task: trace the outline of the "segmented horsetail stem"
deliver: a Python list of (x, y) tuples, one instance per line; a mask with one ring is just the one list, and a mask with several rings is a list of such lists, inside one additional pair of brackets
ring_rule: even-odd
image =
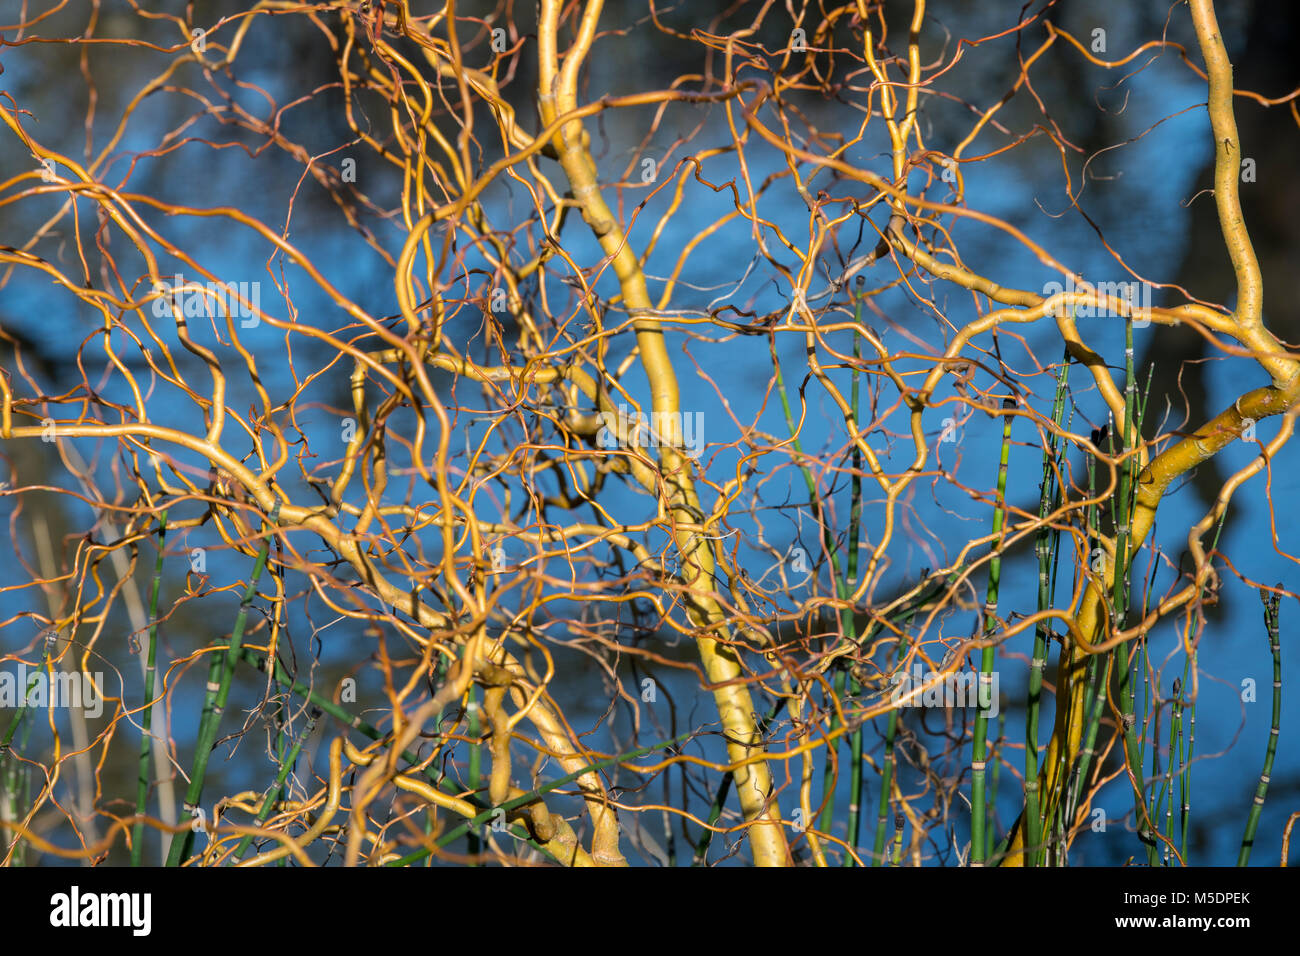
[(1261, 587), (1261, 596), (1265, 609), (1265, 621), (1273, 662), (1272, 718), (1264, 763), (1248, 817), (1237, 864), (1244, 868), (1248, 863), (1270, 781), (1280, 730), (1281, 693), (1280, 610), (1280, 593), (1283, 585), (1279, 582), (1274, 590)]
[(14, 736), (28, 709), (27, 701), (32, 697), (31, 692), (36, 686), (39, 681), (40, 674), (48, 667), (50, 659), (56, 648), (58, 636), (56, 631), (49, 627), (43, 634), (43, 653), (41, 666), (32, 673), (22, 699), (18, 704), (14, 718), (7, 729), (4, 737), (0, 742), (0, 756), (4, 756), (9, 753)]
[(1113, 579), (1113, 626), (1121, 627), (1126, 620), (1131, 590), (1130, 573), (1131, 557), (1129, 553), (1130, 530), (1136, 494), (1134, 469), (1137, 461), (1134, 453), (1141, 439), (1139, 430), (1141, 423), (1137, 406), (1133, 357), (1133, 323), (1130, 315), (1126, 321), (1126, 344), (1125, 415), (1122, 423), (1120, 447), (1123, 457), (1119, 478), (1118, 493), (1112, 499), (1112, 513), (1115, 526), (1115, 565)]
[[(46, 669), (57, 646), (58, 633), (51, 627), (43, 632), (43, 653), (41, 665), (32, 674), (16, 709), (16, 713), (0, 742), (0, 765), (5, 771), (4, 779), (0, 783), (0, 799), (8, 800), (15, 819), (18, 815), (17, 808), (20, 775), (24, 782), (24, 806), (30, 805), (30, 788), (31, 774), (30, 767), (13, 758), (11, 754), (13, 740), (28, 711), (28, 703), (41, 675)], [(25, 847), (21, 833), (15, 835), (6, 854), (15, 866), (25, 865)], [(25, 724), (22, 745), (25, 749), (32, 727), (32, 721)]]
[[(557, 789), (566, 786), (585, 775), (659, 751), (671, 751), (692, 736), (694, 732), (687, 732), (674, 738), (600, 760), (521, 795), (507, 800), (498, 807), (487, 807), (483, 812), (451, 829), (433, 843), (436, 848), (443, 848), (470, 832), (474, 832), (490, 822), (499, 813), (509, 814), (525, 806), (537, 802), (540, 797)], [(404, 867), (420, 861), (431, 855), (431, 848), (425, 847), (403, 858), (392, 860), (384, 865), (390, 867)]]
[[(1194, 753), (1196, 716), (1196, 703), (1194, 698), (1186, 710), (1188, 717), (1188, 739), (1183, 771), (1181, 775), (1182, 784), (1180, 853), (1185, 865), (1188, 861), (1187, 843), (1190, 817), (1191, 771)], [(1194, 650), (1189, 659), (1189, 669), (1195, 676), (1197, 665), (1197, 655)]]
[(893, 850), (892, 864), (895, 868), (901, 865), (901, 861), (903, 840), (903, 836), (905, 825), (905, 816), (901, 811), (897, 811), (894, 818), (895, 830)]
[[(1161, 777), (1160, 750), (1162, 709), (1159, 702), (1157, 686), (1153, 717), (1152, 746), (1152, 770), (1151, 774), (1152, 788), (1150, 808), (1147, 815), (1148, 827), (1144, 829), (1148, 838), (1148, 855), (1152, 866), (1159, 862), (1160, 842), (1155, 835), (1159, 828), (1157, 820), (1163, 791), (1157, 788)], [(1151, 683), (1151, 674), (1144, 666), (1144, 680), (1149, 690)], [(1146, 712), (1151, 714), (1153, 709), (1150, 705), (1150, 696), (1148, 692)]]
[(895, 759), (895, 751), (899, 714), (899, 710), (896, 706), (890, 713), (887, 726), (881, 776), (882, 786), (873, 851), (872, 866), (880, 866), (884, 861), (884, 847)]
[[(847, 572), (842, 569), (830, 522), (826, 518), (816, 479), (804, 456), (773, 338), (770, 344), (775, 383), (799, 469), (804, 478), (814, 519), (822, 530), (823, 547), (829, 560), (833, 583), (840, 600), (846, 602), (853, 590), (851, 578), (856, 578), (857, 521), (861, 511), (861, 455), (855, 440), (858, 428), (859, 371), (855, 361), (852, 371), (852, 420), (846, 423), (851, 443), (854, 447), (854, 479), (849, 546), (855, 568)], [(823, 778), (823, 809), (817, 825), (822, 832), (829, 832), (834, 817), (835, 803), (835, 755), (827, 752)], [(839, 611), (843, 639), (856, 644), (856, 625), (852, 608), (846, 604)], [(846, 683), (843, 663), (837, 661), (833, 689), (837, 699), (843, 699)], [(862, 283), (858, 282), (855, 310), (855, 322), (861, 324), (861, 295)], [(839, 711), (832, 707), (831, 734), (840, 729)], [(854, 355), (860, 359), (860, 335), (854, 330)], [(855, 820), (850, 823), (850, 830), (857, 824)]]
[[(481, 787), (481, 763), (483, 746), (480, 741), (481, 729), (480, 718), (479, 687), (472, 685), (470, 699), (467, 704), (467, 734), (470, 740), (468, 759), (468, 789), (477, 794)], [(478, 866), (476, 857), (481, 851), (481, 842), (477, 828), (468, 830), (467, 852), (470, 857), (469, 866)]]
[[(1072, 775), (1064, 816), (1065, 826), (1072, 828), (1086, 783), (1092, 759), (1095, 755), (1096, 740), (1105, 704), (1105, 695), (1102, 689), (1108, 676), (1109, 663), (1103, 663), (1095, 654), (1089, 664), (1089, 691), (1084, 712), (1088, 719), (1078, 760)], [(1063, 854), (1066, 848), (1061, 847)]]
[[(242, 599), (228, 647), (213, 647), (193, 767), (184, 803), (186, 813), (194, 817), (198, 809), (207, 767), (215, 741), (221, 718), (228, 700), (236, 661), (239, 659), (248, 612), (256, 595), (257, 585), (267, 564), (272, 536), (270, 530), (278, 520), (281, 501), (277, 498), (266, 524), (267, 530), (258, 552), (253, 571)], [(189, 828), (173, 836), (166, 864), (170, 867), (177, 866), (188, 856), (193, 844), (194, 830)]]
[[(247, 649), (243, 649), (241, 655), (244, 662), (264, 673), (269, 673), (277, 683), (310, 703), (314, 708), (336, 719), (374, 741), (385, 741), (391, 737), (358, 716), (318, 694), (306, 685), (293, 680), (279, 661), (274, 660), (274, 666)], [(452, 785), (440, 770), (427, 766), (419, 771), (437, 788), (450, 795), (459, 795), (459, 788)], [(489, 807), (478, 794), (470, 794), (462, 798), (484, 809), (483, 819), (490, 819), (496, 808)], [(412, 768), (424, 763), (413, 751), (403, 750), (399, 756)], [(582, 771), (573, 778), (564, 778), (545, 789), (561, 786), (587, 771)], [(427, 850), (415, 857), (415, 862), (428, 855)], [(653, 748), (623, 757), (630, 759)], [(571, 861), (566, 859), (555, 861), (567, 866)], [(540, 845), (529, 839), (530, 843), (540, 850)], [(664, 747), (672, 746), (676, 741), (669, 741)], [(303, 741), (309, 737), (311, 733), (304, 733)], [(783, 706), (786, 698), (781, 698), (779, 703)]]
[[(322, 711), (318, 708), (313, 706), (303, 732), (294, 742), (287, 755), (282, 758), (280, 769), (274, 782), (265, 795), (263, 802), (255, 819), (255, 826), (262, 827), (269, 817), (275, 802), (281, 798), (287, 778), (298, 758), (303, 744), (312, 736)], [(253, 839), (253, 833), (244, 836), (234, 852), (231, 862), (238, 863), (248, 849)]]
[[(1112, 628), (1122, 627), (1131, 603), (1131, 563), (1129, 538), (1137, 491), (1134, 450), (1141, 439), (1141, 429), (1152, 379), (1149, 374), (1146, 392), (1140, 402), (1136, 394), (1133, 358), (1133, 324), (1131, 314), (1125, 321), (1126, 350), (1125, 355), (1125, 418), (1123, 430), (1123, 450), (1125, 454), (1117, 497), (1115, 562), (1112, 598)], [(1112, 652), (1121, 719), (1123, 754), (1132, 779), (1139, 783), (1134, 789), (1135, 823), (1141, 835), (1144, 829), (1144, 819), (1148, 819), (1145, 791), (1142, 786), (1142, 749), (1146, 733), (1138, 737), (1135, 710), (1136, 688), (1134, 678), (1135, 659), (1142, 662), (1148, 712), (1150, 703), (1150, 689), (1146, 661), (1146, 639), (1138, 637), (1139, 651), (1135, 656), (1131, 643), (1122, 644)], [(1154, 866), (1157, 861), (1154, 837), (1149, 835), (1145, 838), (1149, 863)]]
[(1135, 824), (1147, 850), (1149, 864), (1153, 866), (1158, 862), (1154, 838), (1150, 832), (1151, 825), (1143, 781), (1142, 752), (1145, 741), (1145, 726), (1140, 737), (1137, 732), (1136, 697), (1136, 676), (1138, 668), (1142, 670), (1147, 696), (1145, 712), (1149, 712), (1149, 676), (1147, 664), (1147, 644), (1144, 634), (1136, 638), (1137, 648), (1135, 653), (1132, 641), (1117, 646), (1115, 654), (1115, 667), (1124, 753), (1134, 790)]
[[(1025, 820), (1026, 834), (1024, 860), (1026, 866), (1037, 866), (1040, 857), (1042, 838), (1038, 758), (1040, 709), (1043, 675), (1052, 630), (1047, 620), (1042, 620), (1036, 627), (1029, 675), (1026, 714), (1025, 783)], [(1038, 562), (1038, 593), (1037, 610), (1041, 613), (1054, 607), (1054, 589), (1051, 574), (1054, 557), (1059, 557), (1059, 532), (1048, 527), (1047, 520), (1059, 502), (1059, 490), (1055, 481), (1058, 457), (1056, 432), (1048, 429), (1043, 446), (1043, 469), (1038, 516), (1040, 524), (1035, 541), (1035, 551)], [(1052, 411), (1052, 421), (1059, 429), (1062, 425), (1071, 358), (1067, 347), (1057, 377), (1057, 385)]]
[[(1086, 694), (1083, 716), (1086, 723), (1081, 750), (1067, 780), (1061, 815), (1065, 827), (1072, 828), (1074, 816), (1095, 744), (1096, 728), (1092, 721), (1094, 710), (1099, 719), (1100, 713), (1096, 706), (1098, 673), (1098, 655), (1091, 655), (1088, 661), (1085, 680)], [(1096, 504), (1090, 504), (1085, 511), (1085, 520), (1087, 547), (1091, 562), (1095, 554), (1104, 561), (1105, 557), (1099, 546), (1099, 513)], [(1087, 495), (1090, 500), (1096, 498), (1096, 458), (1089, 455), (1087, 466)], [(1107, 440), (1109, 431), (1108, 424), (1091, 431), (1090, 443), (1099, 449)], [(1058, 848), (1063, 857), (1068, 847), (1063, 844)], [(1093, 572), (1097, 572), (1095, 565), (1091, 565)]]
[[(284, 702), (283, 698), (277, 698), (274, 719), (277, 768), (282, 773), (286, 766), (292, 766), (293, 762), (287, 760), (286, 748), (292, 746), (292, 740), (285, 730)], [(288, 867), (288, 856), (282, 856), (273, 862), (278, 867)], [(314, 727), (315, 713), (309, 720), (309, 726)], [(276, 792), (277, 796), (272, 799), (272, 804), (281, 791), (277, 787)]]
[[(1068, 748), (1062, 746), (1057, 753), (1052, 778), (1057, 782), (1055, 791), (1038, 794), (1041, 803), (1045, 801), (1043, 825), (1043, 850), (1046, 862), (1050, 865), (1065, 865), (1064, 852), (1066, 845), (1063, 827), (1066, 800), (1059, 799), (1061, 794), (1068, 794), (1071, 780), (1067, 764)], [(1085, 557), (1085, 574), (1091, 571), (1094, 542), (1092, 531), (1096, 505), (1088, 505), (1084, 512), (1085, 541), (1087, 553)], [(1093, 490), (1095, 482), (1094, 460), (1090, 455), (1087, 459), (1088, 487), (1088, 500), (1096, 497)], [(1092, 444), (1097, 445), (1105, 439), (1104, 430), (1092, 429), (1090, 436)], [(1064, 678), (1068, 654), (1063, 644), (1059, 675)], [(1059, 562), (1059, 539), (1052, 542), (1056, 551), (1055, 560)], [(1055, 567), (1053, 573), (1053, 590), (1055, 586)], [(1061, 689), (1058, 685), (1057, 694), (1061, 695)]]
[[(292, 680), (278, 659), (272, 669), (267, 660), (244, 648), (240, 654), (244, 662), (264, 673), (273, 670), (273, 679), (283, 687), (300, 696), (314, 707), (374, 741), (385, 741), (391, 736), (312, 690), (306, 685)], [(445, 780), (443, 771), (427, 766), (422, 772), (424, 776), (446, 793), (457, 793), (458, 789)], [(405, 750), (401, 752), (401, 758), (413, 767), (423, 763), (413, 751)], [(473, 803), (478, 797), (470, 795), (464, 798)]]
[[(887, 724), (881, 772), (881, 789), (876, 830), (873, 843), (872, 866), (882, 866), (885, 860), (884, 851), (895, 760), (895, 751), (900, 713), (900, 708), (896, 706), (889, 712)], [(898, 645), (896, 667), (905, 657), (908, 640), (900, 639)]]
[(150, 597), (148, 641), (144, 679), (144, 706), (141, 719), (142, 730), (137, 787), (136, 820), (132, 827), (131, 866), (136, 867), (141, 865), (143, 842), (144, 820), (151, 780), (150, 761), (153, 740), (151, 731), (154, 686), (155, 682), (158, 615), (158, 603), (161, 583), (167, 519), (167, 510), (163, 509), (159, 517), (158, 550)]
[[(1171, 850), (1174, 845), (1173, 830), (1173, 817), (1175, 780), (1181, 776), (1182, 764), (1182, 737), (1181, 702), (1182, 682), (1180, 678), (1174, 678), (1172, 690), (1172, 720), (1170, 746), (1169, 791), (1166, 807), (1165, 832), (1166, 841), (1163, 852), (1163, 861), (1165, 866), (1169, 866)], [(1174, 772), (1177, 764), (1177, 773)]]
[[(850, 760), (849, 800), (846, 838), (850, 849), (856, 851), (860, 838), (861, 823), (862, 777), (864, 735), (860, 721), (848, 737)], [(852, 589), (856, 584), (859, 555), (859, 538), (862, 509), (862, 458), (860, 446), (854, 441), (852, 447), (851, 502), (846, 579), (847, 588)], [(860, 385), (861, 335), (855, 328), (853, 339), (854, 365), (851, 374), (851, 405), (855, 422), (860, 422)], [(855, 323), (860, 325), (865, 278), (860, 274), (856, 279), (855, 306)], [(856, 677), (850, 673), (848, 690), (850, 698), (855, 698), (862, 690)], [(848, 614), (848, 629), (854, 632), (850, 640), (856, 640), (856, 621), (850, 608)], [(842, 863), (845, 867), (854, 865), (854, 853), (845, 852)]]
[[(1156, 786), (1153, 795), (1150, 819), (1154, 839), (1158, 841), (1156, 851), (1160, 864), (1167, 866), (1169, 861), (1169, 843), (1155, 835), (1161, 832), (1160, 815), (1164, 808), (1168, 824), (1168, 811), (1172, 804), (1173, 766), (1175, 753), (1174, 746), (1174, 721), (1170, 720), (1168, 735), (1169, 763), (1163, 775), (1160, 766), (1160, 746), (1163, 705), (1158, 702), (1155, 718), (1152, 777), (1153, 782)], [(1169, 804), (1164, 803), (1167, 797), (1171, 800)], [(1169, 836), (1166, 830), (1164, 837)]]
[[(0, 819), (16, 820), (22, 817), (23, 808), (31, 804), (31, 767), (15, 758), (6, 744), (0, 744), (0, 812)], [(19, 868), (27, 865), (26, 846), (23, 842), (21, 833), (16, 833), (8, 848), (1, 842), (0, 847), (9, 866)], [(0, 835), (5, 831), (0, 828)]]
[[(970, 858), (972, 867), (983, 867), (991, 849), (991, 835), (986, 821), (987, 811), (985, 790), (988, 712), (992, 701), (992, 679), (996, 650), (991, 642), (981, 650), (980, 671), (977, 684), (979, 709), (975, 724), (972, 751), (972, 842)], [(992, 532), (994, 537), (993, 552), (990, 562), (983, 623), (983, 637), (987, 642), (998, 629), (997, 612), (999, 592), (1003, 526), (1005, 517), (1005, 496), (1013, 415), (1004, 415)], [(1004, 398), (1002, 405), (1004, 412), (1013, 409), (1016, 403), (1014, 398)]]
[(1000, 702), (996, 737), (990, 749), (989, 761), (992, 765), (992, 776), (987, 803), (988, 811), (987, 833), (990, 846), (994, 837), (996, 816), (997, 798), (1000, 780), (1001, 754), (1004, 738), (1006, 713)]
[[(1156, 783), (1160, 776), (1160, 736), (1162, 713), (1160, 705), (1158, 685), (1153, 685), (1152, 676), (1156, 671), (1150, 666), (1149, 649), (1144, 643), (1142, 647), (1142, 667), (1144, 690), (1144, 701), (1143, 714), (1148, 715), (1145, 722), (1152, 725), (1151, 741), (1152, 749), (1152, 789), (1149, 808), (1144, 802), (1144, 814), (1139, 832), (1146, 838), (1148, 859), (1151, 866), (1158, 865), (1160, 842), (1156, 834), (1158, 827), (1156, 820), (1158, 813)], [(1142, 740), (1142, 746), (1146, 745), (1145, 733)]]
[[(1129, 530), (1134, 502), (1132, 477), (1134, 442), (1138, 440), (1135, 430), (1135, 395), (1132, 359), (1132, 318), (1127, 323), (1125, 414), (1120, 431), (1120, 451), (1122, 462), (1117, 493), (1110, 498), (1112, 521), (1116, 531), (1110, 602), (1110, 619), (1112, 631), (1118, 629), (1126, 622), (1131, 595)], [(1071, 828), (1086, 785), (1106, 698), (1106, 689), (1113, 664), (1117, 659), (1115, 650), (1103, 655), (1094, 655), (1089, 659), (1085, 713), (1084, 743), (1067, 794), (1066, 826)], [(1109, 454), (1115, 452), (1115, 432), (1105, 425), (1091, 437), (1095, 446), (1106, 440)], [(1097, 513), (1089, 508), (1090, 547), (1095, 546), (1099, 530)], [(1089, 460), (1089, 497), (1095, 496), (1095, 461)]]

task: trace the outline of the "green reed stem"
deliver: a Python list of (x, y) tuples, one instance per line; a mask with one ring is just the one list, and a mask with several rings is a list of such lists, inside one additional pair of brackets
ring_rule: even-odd
[[(489, 807), (481, 813), (451, 829), (434, 843), (435, 847), (442, 848), (470, 832), (474, 832), (491, 821), (498, 809), (508, 813), (535, 801), (547, 793), (573, 782), (585, 774), (602, 770), (619, 763), (638, 758), (659, 750), (675, 747), (695, 734), (693, 730), (668, 740), (601, 760), (503, 803), (498, 807)], [(390, 862), (387, 866), (398, 867), (406, 866), (425, 859), (432, 851), (428, 848), (423, 848), (403, 858)]]
[(1171, 708), (1172, 717), (1169, 749), (1170, 753), (1169, 768), (1168, 801), (1166, 805), (1165, 834), (1166, 842), (1163, 851), (1163, 865), (1169, 866), (1172, 849), (1175, 845), (1173, 815), (1175, 796), (1175, 781), (1181, 777), (1182, 763), (1181, 745), (1182, 741), (1181, 696), (1183, 685), (1181, 679), (1175, 679), (1173, 686), (1173, 696)]
[[(895, 749), (900, 712), (900, 708), (896, 706), (889, 713), (885, 738), (881, 772), (881, 790), (878, 806), (877, 824), (873, 844), (872, 867), (879, 867), (885, 862), (884, 851), (889, 808), (891, 800), (895, 759)], [(906, 640), (899, 639), (896, 665), (905, 659)]]
[[(851, 420), (846, 423), (852, 443), (854, 467), (851, 492), (850, 529), (848, 545), (852, 570), (842, 575), (838, 552), (829, 523), (826, 519), (815, 477), (806, 463), (773, 340), (771, 350), (775, 381), (793, 448), (808, 491), (810, 507), (822, 533), (824, 549), (828, 557), (837, 595), (844, 604), (839, 613), (842, 635), (851, 644), (857, 644), (856, 620), (848, 603), (856, 577), (857, 540), (861, 509), (861, 454), (856, 441), (859, 418), (859, 369), (856, 361), (851, 372)], [(823, 776), (823, 804), (816, 828), (822, 832), (829, 832), (834, 818), (836, 769), (836, 752), (827, 752)], [(843, 702), (847, 683), (843, 664), (836, 661), (837, 672), (832, 685), (836, 699)], [(860, 731), (856, 731), (846, 743), (850, 748), (852, 766), (856, 767), (856, 778), (860, 776)], [(858, 281), (855, 299), (855, 323), (861, 324), (862, 301), (861, 292), (863, 282)], [(851, 831), (857, 826), (856, 803), (852, 790), (861, 784), (850, 783), (851, 817), (849, 827)], [(838, 710), (833, 708), (830, 729), (832, 735), (840, 729), (841, 723)], [(855, 359), (861, 358), (860, 335), (855, 329), (853, 347)], [(851, 862), (851, 855), (845, 853), (845, 866)], [(853, 736), (858, 736), (858, 747), (853, 746)]]
[[(1196, 704), (1194, 700), (1185, 710), (1188, 717), (1188, 729), (1186, 754), (1181, 775), (1182, 785), (1181, 795), (1180, 854), (1185, 864), (1189, 863), (1188, 856), (1187, 842), (1190, 825), (1191, 773), (1194, 753), (1196, 714)], [(1197, 655), (1195, 650), (1189, 658), (1188, 667), (1193, 674), (1197, 670)], [(1183, 686), (1187, 686), (1186, 679)]]
[(893, 853), (891, 862), (892, 866), (897, 867), (901, 865), (904, 827), (905, 827), (905, 815), (900, 811), (895, 814), (895, 831), (893, 847)]
[[(1130, 316), (1126, 321), (1126, 366), (1124, 448), (1126, 455), (1121, 473), (1118, 500), (1122, 509), (1116, 516), (1116, 563), (1113, 595), (1114, 613), (1113, 624), (1123, 626), (1131, 599), (1130, 525), (1136, 491), (1135, 460), (1131, 453), (1141, 439), (1141, 427), (1148, 401), (1151, 380), (1149, 376), (1146, 393), (1140, 403), (1136, 397), (1133, 358), (1133, 326)], [(1127, 642), (1116, 647), (1113, 653), (1116, 697), (1118, 701), (1123, 739), (1123, 755), (1134, 782), (1135, 825), (1140, 838), (1146, 845), (1149, 865), (1158, 863), (1154, 827), (1147, 809), (1142, 764), (1145, 733), (1139, 739), (1135, 709), (1135, 670), (1139, 663), (1146, 675), (1146, 640), (1140, 636), (1137, 656), (1133, 652), (1132, 642)], [(1149, 691), (1144, 713), (1149, 713)]]
[[(468, 759), (468, 789), (477, 794), (481, 786), (481, 768), (482, 752), (480, 718), (480, 705), (479, 701), (480, 691), (477, 685), (473, 685), (467, 707), (467, 731), (470, 741)], [(478, 866), (476, 858), (481, 851), (481, 841), (478, 828), (468, 830), (467, 845), (467, 853), (471, 858), (469, 866)]]
[[(992, 776), (987, 803), (988, 811), (987, 834), (991, 846), (995, 834), (997, 798), (1000, 780), (1002, 759), (1001, 754), (1004, 739), (1006, 714), (1000, 706), (998, 720), (997, 733), (990, 751), (989, 761), (992, 765)], [(993, 851), (990, 847), (989, 859), (993, 858)]]
[[(325, 714), (329, 715), (374, 741), (386, 741), (392, 734), (387, 734), (338, 705), (314, 692), (306, 685), (293, 681), (278, 659), (275, 664), (273, 679), (282, 686), (299, 695)], [(447, 793), (458, 793), (457, 789), (446, 782), (441, 773), (426, 767), (422, 772), (430, 781)], [(258, 657), (255, 653), (247, 649), (243, 649), (240, 656), (247, 664), (264, 673), (268, 666), (265, 658)], [(422, 762), (413, 751), (403, 750), (400, 756), (410, 765), (417, 766)], [(463, 798), (473, 802), (480, 802), (474, 794)]]
[[(1024, 860), (1027, 867), (1037, 866), (1041, 855), (1042, 828), (1038, 755), (1040, 710), (1044, 669), (1052, 632), (1051, 624), (1044, 619), (1036, 627), (1029, 676), (1026, 712), (1025, 783), (1025, 820), (1026, 834)], [(1053, 609), (1054, 603), (1053, 558), (1059, 558), (1059, 531), (1048, 526), (1046, 521), (1059, 505), (1060, 491), (1056, 481), (1059, 456), (1056, 430), (1048, 430), (1043, 451), (1043, 470), (1038, 517), (1041, 524), (1035, 539), (1035, 551), (1038, 562), (1038, 594), (1037, 609), (1040, 613)], [(1058, 429), (1062, 426), (1071, 358), (1067, 348), (1058, 373), (1056, 391), (1052, 411), (1052, 421)]]
[(1278, 592), (1261, 589), (1261, 595), (1265, 608), (1265, 621), (1273, 662), (1272, 718), (1264, 763), (1248, 817), (1237, 864), (1241, 868), (1248, 864), (1269, 785), (1280, 731), (1282, 677), (1280, 643), (1280, 598)]
[[(27, 702), (39, 680), (40, 673), (48, 668), (51, 656), (57, 644), (57, 634), (48, 628), (44, 633), (44, 646), (41, 664), (33, 673), (17, 706), (15, 715), (0, 743), (0, 786), (3, 790), (0, 794), (0, 798), (8, 801), (12, 819), (22, 815), (17, 811), (19, 790), (23, 790), (24, 798), (23, 807), (31, 804), (31, 772), (29, 767), (19, 762), (12, 751), (12, 742), (20, 726), (24, 727), (21, 749), (25, 751), (35, 721), (23, 722), (28, 710)], [(15, 836), (10, 855), (12, 866), (26, 866), (26, 844), (22, 844), (22, 836)]]
[[(982, 648), (977, 695), (980, 707), (975, 723), (972, 753), (972, 828), (970, 866), (983, 866), (991, 851), (991, 835), (986, 824), (986, 775), (988, 714), (992, 700), (992, 674), (995, 662), (996, 648), (991, 642)], [(998, 629), (997, 613), (1000, 579), (1002, 538), (1005, 515), (1005, 496), (1013, 415), (1004, 415), (992, 533), (995, 539), (990, 560), (983, 625), (983, 636), (987, 642)], [(1005, 398), (1002, 409), (1009, 410), (1015, 407), (1015, 399)]]
[[(269, 529), (277, 523), (281, 501), (277, 499), (267, 522), (268, 531), (260, 547), (250, 580), (240, 604), (230, 642), (223, 655), (213, 652), (194, 762), (185, 801), (186, 812), (193, 815), (199, 806), (206, 771), (215, 742), (221, 718), (229, 698), (235, 666), (238, 660), (248, 613), (256, 594), (258, 582), (267, 564), (271, 540)], [(170, 867), (178, 866), (189, 854), (193, 844), (194, 830), (190, 828), (174, 836), (171, 842), (166, 865)]]
[[(859, 556), (859, 539), (862, 511), (862, 456), (860, 447), (855, 440), (851, 450), (852, 469), (850, 483), (850, 518), (849, 522), (847, 567), (841, 596), (847, 600), (852, 588), (856, 582)], [(849, 801), (846, 838), (850, 848), (857, 849), (860, 838), (863, 752), (863, 731), (860, 723), (848, 736), (847, 745), (850, 756), (849, 787)], [(851, 373), (850, 405), (855, 423), (860, 421), (860, 386), (861, 334), (855, 329), (853, 339), (854, 364)], [(846, 637), (852, 642), (856, 642), (856, 621), (851, 609), (847, 608), (844, 622)], [(855, 306), (855, 323), (861, 325), (863, 276), (857, 276), (857, 290)], [(848, 678), (848, 698), (855, 699), (861, 690), (858, 680), (850, 674)], [(854, 865), (854, 854), (845, 852), (841, 865), (848, 867)], [(824, 822), (820, 827), (824, 832), (828, 827)], [(838, 690), (836, 695), (845, 698)]]
[(136, 821), (132, 826), (131, 866), (137, 867), (141, 865), (143, 845), (144, 818), (152, 776), (150, 766), (152, 751), (152, 713), (156, 666), (158, 607), (165, 543), (167, 512), (166, 508), (160, 514), (158, 538), (158, 551), (150, 596), (148, 642), (144, 680), (144, 691), (145, 703), (141, 720), (142, 732), (137, 786)]
[[(264, 796), (263, 802), (255, 819), (254, 825), (260, 827), (265, 824), (276, 802), (281, 799), (287, 779), (298, 759), (303, 745), (313, 734), (321, 712), (319, 708), (312, 708), (303, 732), (293, 743), (287, 754), (281, 758), (279, 771), (275, 780)], [(244, 836), (234, 852), (232, 862), (238, 863), (247, 851), (253, 840), (253, 833)]]

